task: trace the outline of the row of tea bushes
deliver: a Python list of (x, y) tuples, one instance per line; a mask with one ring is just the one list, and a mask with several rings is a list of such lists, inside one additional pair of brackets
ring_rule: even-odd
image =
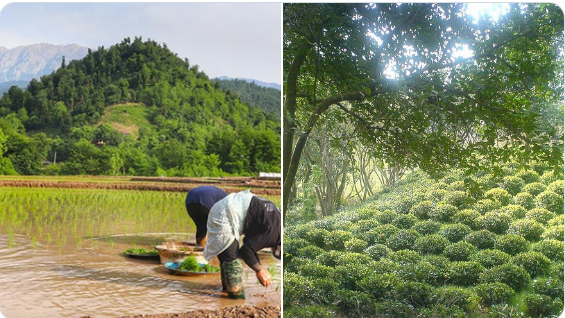
[[(492, 175), (465, 177), (457, 170), (438, 181), (431, 180), (417, 172), (395, 188), (385, 190), (369, 202), (348, 208), (332, 217), (286, 228), (284, 250), (285, 263), (284, 303), (286, 316), (293, 317), (332, 317), (339, 313), (353, 313), (357, 316), (375, 317), (550, 317), (559, 314), (563, 308), (563, 177), (541, 170), (516, 171), (505, 168), (507, 175), (496, 177)], [(480, 186), (472, 191), (467, 188), (476, 184)]]

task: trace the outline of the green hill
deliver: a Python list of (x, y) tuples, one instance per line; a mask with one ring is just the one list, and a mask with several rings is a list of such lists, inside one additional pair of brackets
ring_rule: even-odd
[(284, 262), (284, 297), (285, 317), (303, 317), (315, 312), (317, 317), (348, 316), (353, 310), (359, 317), (555, 317), (563, 308), (563, 174), (555, 175), (552, 167), (533, 164), (534, 170), (521, 170), (504, 166), (504, 175), (483, 174), (466, 177), (459, 171), (449, 173), (439, 180), (431, 180), (421, 173), (412, 174), (394, 187), (380, 192), (369, 201), (344, 208), (340, 213), (325, 219), (285, 227)]
[[(13, 86), (0, 99), (0, 153), (3, 157), (0, 173), (39, 174), (108, 174), (194, 176), (253, 175), (260, 171), (280, 171), (280, 119), (276, 119), (251, 103), (243, 103), (237, 95), (223, 90), (195, 65), (181, 59), (164, 45), (148, 40), (126, 38), (119, 44), (89, 52), (85, 58), (67, 63), (62, 60), (62, 67), (53, 73), (31, 81), (25, 90)], [(42, 162), (55, 160), (59, 164), (44, 167)]]
[(217, 79), (221, 88), (226, 91), (235, 92), (240, 98), (242, 102), (252, 105), (256, 105), (261, 108), (264, 112), (273, 114), (274, 118), (280, 118), (281, 112), (281, 91), (273, 88), (266, 87), (262, 87), (252, 82), (240, 79)]

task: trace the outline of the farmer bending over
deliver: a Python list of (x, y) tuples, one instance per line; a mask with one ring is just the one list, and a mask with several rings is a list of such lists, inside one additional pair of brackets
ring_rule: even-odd
[[(203, 256), (208, 261), (217, 255), (220, 262), (222, 279), (225, 283), (229, 298), (236, 299), (245, 299), (242, 282), (242, 266), (239, 258), (243, 259), (248, 266), (254, 270), (261, 284), (266, 287), (270, 285), (272, 277), (259, 261), (257, 251), (270, 246), (275, 257), (280, 259), (281, 249), (281, 212), (271, 201), (258, 197), (247, 190), (229, 195), (215, 204), (210, 211), (207, 224), (208, 236)], [(244, 235), (243, 246), (239, 247), (239, 238)]]
[(214, 204), (227, 196), (227, 193), (219, 188), (212, 186), (203, 186), (201, 187), (193, 188), (188, 192), (185, 203), (186, 209), (196, 226), (196, 243), (203, 246), (206, 244), (207, 224), (208, 217), (210, 210)]

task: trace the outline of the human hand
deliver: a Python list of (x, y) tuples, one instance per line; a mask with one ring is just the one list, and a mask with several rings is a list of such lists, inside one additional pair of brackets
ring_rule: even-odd
[(271, 275), (264, 267), (260, 270), (255, 273), (259, 281), (264, 287), (268, 287), (271, 283), (272, 279)]

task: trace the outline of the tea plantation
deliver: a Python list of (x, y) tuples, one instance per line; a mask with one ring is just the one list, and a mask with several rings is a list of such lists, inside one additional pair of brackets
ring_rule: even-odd
[(555, 317), (563, 311), (564, 278), (564, 196), (563, 174), (555, 175), (549, 167), (533, 165), (531, 170), (504, 167), (501, 175), (481, 174), (467, 177), (459, 171), (450, 172), (436, 181), (416, 171), (393, 188), (383, 190), (368, 201), (355, 206), (348, 206), (334, 216), (303, 224), (286, 226), (284, 236), (284, 312), (286, 317)]

